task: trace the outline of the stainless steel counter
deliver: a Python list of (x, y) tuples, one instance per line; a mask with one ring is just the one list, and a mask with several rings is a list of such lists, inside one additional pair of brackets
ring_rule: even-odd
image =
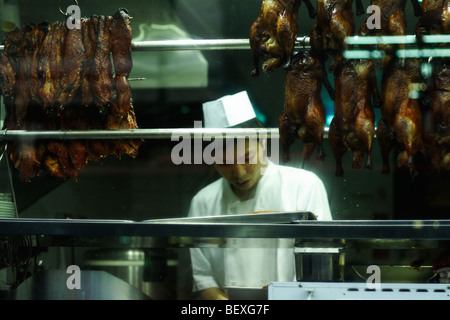
[(164, 219), (141, 221), (113, 220), (94, 220), (32, 219), (0, 219), (0, 235), (32, 235), (62, 237), (78, 237), (91, 238), (106, 237), (122, 239), (129, 237), (139, 237), (155, 239), (170, 239), (174, 243), (181, 243), (176, 239), (209, 238), (292, 238), (307, 240), (316, 240), (320, 239), (335, 240), (393, 240), (399, 242), (407, 240), (420, 240), (429, 241), (450, 240), (450, 220), (350, 220), (318, 221), (308, 220), (312, 214), (304, 212), (291, 212), (289, 213), (263, 213), (251, 215), (237, 215), (193, 218)]

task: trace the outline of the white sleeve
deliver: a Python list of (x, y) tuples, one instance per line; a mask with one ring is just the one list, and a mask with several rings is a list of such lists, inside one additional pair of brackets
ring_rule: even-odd
[(315, 182), (311, 186), (310, 198), (309, 199), (307, 209), (317, 216), (317, 220), (332, 220), (332, 217), (330, 209), (329, 204), (327, 193), (322, 181), (318, 177)]
[[(193, 279), (193, 291), (195, 292), (204, 290), (208, 288), (215, 287), (220, 287), (215, 279), (211, 264), (207, 257), (207, 249), (197, 248), (191, 248), (190, 251), (192, 269)], [(191, 217), (201, 216), (201, 206), (200, 202), (196, 196), (192, 200), (188, 216)]]
[(210, 262), (206, 257), (208, 249), (196, 248), (191, 248), (190, 251), (192, 267), (193, 279), (193, 291), (195, 292), (204, 290), (213, 287), (219, 287), (219, 285), (214, 277), (214, 276)]

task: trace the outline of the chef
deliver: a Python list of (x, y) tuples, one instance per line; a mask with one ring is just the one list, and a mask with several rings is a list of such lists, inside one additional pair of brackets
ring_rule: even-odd
[[(225, 153), (233, 152), (234, 161), (223, 161), (217, 161), (214, 165), (221, 178), (202, 189), (193, 197), (189, 213), (190, 217), (268, 212), (288, 212), (306, 210), (316, 215), (318, 220), (332, 220), (326, 191), (322, 182), (314, 173), (301, 169), (279, 165), (269, 160), (266, 154), (266, 139), (261, 139), (256, 143), (249, 143), (248, 137), (244, 148), (237, 148), (238, 144), (234, 142), (234, 148), (224, 148)], [(202, 298), (207, 300), (228, 299), (227, 288), (262, 288), (272, 281), (295, 281), (295, 267), (293, 245), (293, 239), (228, 239), (223, 247), (195, 248), (190, 249), (192, 263), (194, 292), (199, 292)], [(252, 127), (259, 123), (247, 93), (243, 92), (228, 96), (203, 104), (204, 124), (205, 128)]]

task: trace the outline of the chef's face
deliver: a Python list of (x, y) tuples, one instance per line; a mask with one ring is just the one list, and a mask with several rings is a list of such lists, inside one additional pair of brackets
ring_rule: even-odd
[[(227, 144), (226, 153), (223, 154), (223, 160), (222, 164), (216, 163), (214, 165), (217, 171), (229, 182), (232, 189), (236, 195), (240, 196), (245, 194), (255, 187), (262, 176), (264, 168), (267, 166), (267, 162), (264, 157), (266, 144), (266, 141), (262, 139), (257, 141), (253, 139), (253, 141), (246, 139), (244, 148), (244, 140), (241, 140), (241, 144), (234, 142), (234, 148), (229, 148), (229, 143)], [(234, 153), (230, 155), (229, 152), (234, 149)]]

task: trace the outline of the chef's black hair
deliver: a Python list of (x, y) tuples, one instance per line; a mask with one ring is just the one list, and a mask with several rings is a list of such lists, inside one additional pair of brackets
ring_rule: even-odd
[(249, 128), (264, 128), (264, 126), (261, 121), (256, 118), (252, 118), (252, 119), (246, 121), (233, 126), (230, 126), (230, 128), (244, 128), (242, 129)]

